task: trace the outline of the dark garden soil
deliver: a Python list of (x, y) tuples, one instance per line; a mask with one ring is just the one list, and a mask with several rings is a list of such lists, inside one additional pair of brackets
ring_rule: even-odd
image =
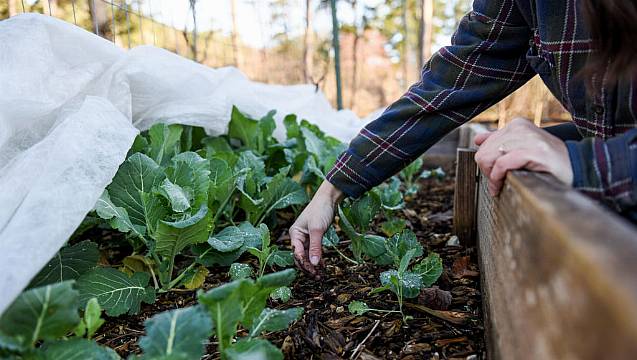
[[(266, 334), (267, 338), (282, 349), (287, 359), (485, 359), (485, 345), (483, 339), (482, 312), (476, 249), (446, 244), (451, 237), (451, 213), (453, 198), (453, 176), (448, 176), (443, 180), (421, 180), (421, 189), (398, 215), (406, 219), (424, 247), (439, 254), (443, 259), (444, 273), (433, 288), (422, 292), (418, 298), (408, 299), (405, 312), (413, 318), (405, 325), (398, 313), (379, 314), (369, 312), (362, 316), (353, 316), (346, 307), (353, 300), (363, 300), (372, 308), (391, 310), (399, 309), (395, 296), (390, 291), (368, 296), (371, 290), (379, 285), (379, 274), (388, 268), (369, 264), (355, 265), (343, 259), (333, 250), (326, 250), (324, 257), (326, 265), (321, 280), (317, 281), (300, 272), (292, 287), (293, 299), (283, 304), (271, 300), (270, 307), (283, 308), (297, 306), (305, 308), (303, 316), (286, 331)], [(144, 320), (159, 312), (196, 303), (196, 291), (172, 291), (159, 295), (154, 305), (143, 305), (140, 315), (109, 318), (96, 336), (97, 342), (114, 348), (122, 357), (139, 351), (137, 342), (144, 333)], [(207, 277), (204, 288), (208, 289), (228, 281), (227, 268), (219, 267)], [(287, 248), (289, 243), (285, 230), (293, 220), (293, 214), (288, 214), (276, 231), (278, 245)], [(219, 359), (215, 343), (210, 342), (205, 359)], [(338, 247), (350, 257), (345, 240)], [(376, 230), (381, 220), (373, 224)], [(243, 261), (251, 261), (248, 254)]]

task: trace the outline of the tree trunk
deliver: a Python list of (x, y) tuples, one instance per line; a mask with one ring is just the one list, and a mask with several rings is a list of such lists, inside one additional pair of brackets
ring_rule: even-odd
[(100, 0), (89, 0), (89, 6), (93, 28), (93, 32), (98, 35), (111, 41), (111, 36), (110, 21), (106, 7), (106, 3)]
[(238, 40), (238, 30), (237, 21), (236, 4), (236, 0), (231, 0), (231, 7), (232, 29), (231, 40), (232, 44), (233, 54), (233, 63), (235, 67), (239, 68), (241, 60), (240, 58)]
[(193, 59), (194, 61), (198, 61), (197, 44), (197, 35), (198, 30), (197, 27), (196, 8), (196, 4), (197, 0), (191, 0), (189, 1), (191, 12), (192, 12), (193, 22), (192, 42), (191, 47)]
[(354, 17), (354, 36), (352, 48), (352, 70), (350, 88), (350, 101), (349, 108), (352, 109), (354, 108), (355, 104), (357, 89), (357, 83), (358, 61), (358, 48), (360, 37), (360, 32), (359, 25), (357, 22), (358, 18), (357, 5), (357, 1), (353, 0), (351, 4)]
[(403, 0), (402, 5), (401, 20), (403, 28), (403, 40), (401, 57), (402, 63), (402, 73), (403, 87), (407, 87), (409, 83), (408, 62), (408, 45), (409, 47), (408, 38), (408, 27), (407, 18), (408, 4), (408, 0)]
[(306, 83), (312, 82), (313, 64), (313, 59), (312, 48), (313, 44), (312, 23), (312, 9), (311, 0), (306, 0), (306, 13), (305, 18), (306, 18), (304, 38), (303, 57), (303, 69), (304, 79)]
[(424, 59), (428, 61), (432, 54), (433, 25), (433, 0), (423, 0), (424, 4), (423, 6), (424, 30)]
[(334, 51), (335, 61), (335, 74), (336, 80), (337, 102), (337, 109), (340, 110), (343, 108), (342, 93), (341, 77), (340, 64), (340, 54), (339, 31), (339, 26), (338, 21), (336, 4), (336, 0), (330, 0), (332, 23), (332, 39)]
[(424, 46), (425, 38), (424, 40), (425, 30), (425, 4), (426, 0), (419, 0), (418, 13), (419, 26), (418, 27), (418, 42), (417, 40), (418, 50), (417, 57), (418, 71), (421, 72), (424, 66), (425, 61), (424, 50)]

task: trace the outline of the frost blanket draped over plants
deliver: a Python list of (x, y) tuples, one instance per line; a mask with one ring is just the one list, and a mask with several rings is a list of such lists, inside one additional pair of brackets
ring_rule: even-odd
[[(123, 161), (137, 133), (157, 122), (178, 123), (204, 127), (210, 136), (225, 133), (233, 104), (249, 115), (260, 116), (273, 108), (278, 111), (275, 119), (280, 125), (285, 114), (292, 113), (319, 125), (326, 133), (344, 141), (351, 139), (363, 124), (351, 111), (334, 111), (324, 96), (310, 85), (282, 86), (261, 84), (250, 81), (235, 68), (211, 69), (159, 48), (143, 46), (126, 51), (105, 40), (68, 23), (43, 15), (25, 14), (0, 22), (0, 287), (0, 314), (65, 242), (95, 204)], [(277, 126), (276, 136), (283, 137), (284, 126)]]

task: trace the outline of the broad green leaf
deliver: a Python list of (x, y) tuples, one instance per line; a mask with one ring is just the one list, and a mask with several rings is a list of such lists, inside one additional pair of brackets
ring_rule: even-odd
[(203, 143), (206, 149), (206, 153), (208, 158), (209, 158), (216, 154), (223, 153), (232, 153), (233, 149), (232, 148), (225, 137), (218, 136), (220, 137), (208, 137), (203, 139)]
[(305, 190), (296, 182), (284, 174), (281, 173), (274, 176), (271, 182), (267, 184), (266, 189), (263, 191), (262, 196), (264, 200), (262, 217), (268, 214), (273, 210), (286, 208), (292, 205), (300, 205), (305, 204), (308, 200)]
[(233, 195), (236, 187), (236, 180), (237, 176), (225, 160), (218, 158), (210, 158), (209, 193), (209, 207), (216, 212), (221, 211), (220, 207), (223, 206), (227, 203), (227, 199)]
[(257, 149), (257, 138), (259, 134), (259, 122), (249, 118), (240, 112), (237, 108), (233, 106), (231, 116), (231, 120), (228, 126), (228, 137), (240, 140), (243, 146), (252, 149)]
[(109, 316), (118, 316), (127, 312), (130, 314), (138, 314), (142, 301), (149, 304), (155, 302), (155, 290), (147, 285), (151, 276), (147, 273), (134, 273), (131, 278), (126, 274), (112, 268), (97, 268), (77, 279), (77, 288), (80, 294), (80, 300), (82, 304), (86, 304), (91, 298), (96, 297), (99, 303), (106, 311)]
[(183, 128), (179, 125), (167, 125), (159, 122), (151, 127), (148, 132), (150, 140), (150, 150), (149, 154), (151, 158), (155, 160), (158, 164), (163, 165), (167, 164), (174, 155), (180, 152), (180, 140)]
[(429, 287), (435, 283), (441, 275), (443, 271), (443, 267), (442, 260), (438, 254), (434, 253), (430, 253), (427, 257), (413, 267), (412, 271), (420, 276), (425, 287)]
[(297, 307), (284, 310), (280, 310), (267, 308), (263, 309), (260, 315), (252, 321), (252, 326), (250, 329), (249, 337), (256, 337), (267, 331), (279, 331), (288, 328), (291, 323), (299, 318), (303, 311), (301, 307)]
[(143, 135), (139, 134), (138, 134), (135, 139), (132, 146), (127, 155), (127, 157), (135, 153), (141, 152), (142, 153), (146, 153), (148, 149), (149, 144), (147, 140)]
[(360, 198), (352, 202), (352, 203), (349, 207), (344, 209), (344, 211), (354, 226), (362, 233), (367, 231), (372, 221), (380, 209), (381, 203), (379, 196), (374, 192), (368, 192)]
[(276, 347), (268, 341), (264, 339), (242, 339), (234, 344), (229, 348), (224, 351), (225, 358), (228, 360), (274, 360), (283, 360), (283, 355), (280, 349)]
[(340, 239), (334, 228), (334, 226), (330, 226), (325, 233), (322, 239), (322, 244), (325, 246), (331, 246), (335, 247), (336, 246), (340, 243)]
[(98, 345), (95, 341), (79, 338), (72, 338), (68, 340), (60, 340), (52, 342), (45, 342), (43, 346), (36, 351), (34, 358), (40, 360), (84, 360), (88, 359), (95, 360), (116, 360), (120, 359), (119, 355), (111, 348)]
[(400, 261), (408, 251), (414, 249), (413, 257), (419, 257), (423, 255), (423, 248), (413, 231), (407, 229), (399, 233), (394, 235), (386, 241), (385, 246), (387, 252), (393, 260), (396, 267)]
[(369, 307), (365, 302), (361, 301), (352, 301), (348, 306), (348, 311), (353, 314), (359, 316), (364, 314), (371, 310)]
[(251, 289), (248, 285), (242, 295), (242, 300), (245, 305), (244, 310), (244, 318), (242, 322), (245, 327), (250, 328), (253, 320), (258, 316), (265, 307), (270, 294), (280, 287), (290, 285), (296, 276), (296, 271), (293, 269), (287, 269), (285, 270), (264, 275), (256, 280)]
[(146, 227), (151, 234), (154, 232), (157, 223), (167, 212), (167, 210), (156, 195), (151, 194), (154, 187), (159, 186), (165, 177), (163, 170), (152, 159), (142, 153), (137, 153), (132, 155), (121, 165), (112, 182), (107, 189), (113, 204), (126, 210), (133, 225)]
[(297, 116), (293, 114), (290, 114), (285, 116), (283, 122), (286, 129), (286, 135), (287, 139), (291, 139), (300, 137), (301, 136), (300, 127), (297, 121)]
[(237, 250), (241, 250), (240, 256), (249, 247), (260, 248), (262, 243), (262, 234), (260, 230), (248, 222), (244, 222), (236, 226), (230, 226), (225, 228), (215, 235), (208, 239), (208, 243), (216, 250), (220, 252), (228, 252)]
[(129, 275), (129, 276), (136, 272), (143, 272), (150, 271), (150, 268), (154, 270), (156, 266), (153, 260), (149, 258), (142, 255), (132, 255), (128, 256), (122, 260), (123, 266), (119, 268), (119, 270)]
[(63, 247), (43, 268), (34, 278), (31, 282), (28, 287), (32, 288), (54, 283), (62, 282), (66, 280), (75, 280), (96, 266), (99, 258), (99, 251), (97, 245), (89, 241), (83, 241), (74, 245)]
[(184, 359), (199, 359), (204, 353), (205, 347), (205, 343), (210, 336), (212, 332), (213, 325), (210, 317), (203, 307), (199, 306), (193, 306), (185, 308), (178, 309), (162, 312), (145, 321), (146, 335), (140, 339), (139, 344), (143, 351), (142, 359), (173, 358)]
[(209, 161), (203, 158), (196, 153), (192, 152), (185, 152), (177, 155), (172, 158), (171, 165), (166, 170), (166, 176), (175, 184), (180, 186), (188, 195), (189, 202), (191, 201), (193, 209), (198, 209), (203, 205), (208, 203), (209, 181), (210, 168), (209, 167)]
[(276, 113), (275, 109), (271, 111), (259, 120), (259, 124), (258, 144), (257, 148), (259, 153), (263, 154), (266, 149), (272, 141), (272, 135), (276, 127), (274, 116)]
[(105, 320), (101, 318), (102, 310), (98, 302), (97, 298), (91, 298), (87, 303), (85, 307), (84, 313), (79, 325), (75, 330), (75, 334), (78, 336), (82, 336), (86, 335), (88, 339), (92, 338), (96, 331), (104, 324)]
[(38, 340), (46, 340), (60, 338), (74, 329), (80, 320), (78, 313), (79, 304), (78, 291), (73, 289), (73, 281), (64, 281), (64, 282), (52, 284), (36, 288), (23, 292), (6, 310), (0, 318), (0, 333), (18, 340), (23, 348), (33, 347)]
[(381, 224), (381, 231), (387, 236), (391, 237), (402, 231), (406, 229), (407, 224), (406, 220), (399, 218), (394, 217), (386, 221)]
[(170, 203), (173, 211), (176, 212), (182, 213), (187, 210), (191, 207), (189, 195), (182, 187), (173, 183), (169, 179), (165, 178), (159, 188), (160, 189), (159, 193), (167, 199)]
[(208, 311), (211, 316), (214, 325), (216, 338), (219, 343), (218, 348), (221, 353), (230, 345), (232, 340), (236, 334), (238, 325), (244, 316), (242, 299), (242, 289), (251, 284), (251, 281), (247, 279), (243, 279), (222, 285), (205, 293), (199, 293), (198, 300)]
[(401, 285), (404, 298), (413, 298), (418, 296), (423, 285), (421, 278), (418, 274), (411, 272), (407, 271), (400, 275), (397, 270), (392, 269), (381, 273), (380, 278), (381, 284), (385, 286), (389, 286), (390, 290), (396, 294), (398, 294), (398, 290), (396, 285), (392, 282), (391, 278), (396, 278)]
[(326, 146), (323, 140), (321, 139), (309, 129), (306, 127), (301, 127), (301, 132), (303, 135), (306, 149), (308, 153), (314, 154), (319, 161), (322, 156), (324, 150)]
[(418, 158), (403, 169), (400, 173), (400, 177), (408, 183), (408, 185), (411, 185), (415, 179), (414, 178), (416, 175), (421, 169), (423, 165), (423, 161), (422, 158)]
[(273, 266), (275, 265), (279, 267), (283, 268), (294, 265), (294, 261), (292, 252), (290, 251), (278, 250), (277, 248), (270, 257), (268, 261), (268, 266)]
[(292, 295), (292, 290), (287, 286), (282, 286), (273, 291), (270, 296), (273, 300), (279, 300), (284, 303), (290, 300), (290, 299)]
[(192, 290), (197, 289), (202, 287), (205, 281), (206, 277), (209, 273), (209, 270), (204, 266), (199, 266), (192, 269), (188, 272), (180, 283), (184, 288)]
[(211, 216), (206, 205), (202, 205), (198, 212), (193, 216), (180, 221), (172, 222), (160, 221), (155, 237), (156, 239), (156, 245), (155, 252), (158, 254), (167, 258), (172, 258), (181, 252), (185, 248), (190, 245), (205, 242), (208, 238), (208, 230), (211, 220)]
[(396, 177), (392, 177), (390, 181), (379, 186), (378, 191), (380, 196), (382, 207), (388, 210), (396, 210), (402, 208), (404, 205), (403, 196), (400, 190), (400, 180)]
[(237, 280), (251, 277), (253, 273), (253, 270), (251, 266), (247, 264), (241, 263), (234, 263), (230, 265), (229, 273), (231, 280)]
[(96, 212), (100, 218), (108, 220), (111, 227), (121, 232), (128, 233), (129, 231), (133, 234), (143, 238), (146, 230), (145, 226), (133, 224), (125, 208), (114, 205), (109, 196), (108, 190), (105, 190), (95, 205)]
[(403, 274), (407, 269), (411, 262), (417, 250), (418, 249), (411, 248), (413, 249), (408, 250), (404, 256), (400, 259), (398, 270), (399, 274)]

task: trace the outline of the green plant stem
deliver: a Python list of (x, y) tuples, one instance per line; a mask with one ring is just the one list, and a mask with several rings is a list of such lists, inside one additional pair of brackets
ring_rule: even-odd
[(213, 224), (216, 224), (219, 218), (229, 201), (232, 197), (234, 193), (234, 189), (222, 203), (216, 212), (214, 217), (213, 220)]
[(339, 250), (337, 246), (333, 245), (334, 250), (344, 259), (356, 265), (359, 265), (359, 262), (348, 257), (342, 252)]
[(193, 269), (196, 265), (198, 260), (202, 259), (212, 248), (209, 248), (199, 255), (196, 260), (195, 260), (185, 269), (174, 279), (169, 283), (167, 289), (169, 290), (171, 289), (179, 283), (187, 273), (189, 271)]

